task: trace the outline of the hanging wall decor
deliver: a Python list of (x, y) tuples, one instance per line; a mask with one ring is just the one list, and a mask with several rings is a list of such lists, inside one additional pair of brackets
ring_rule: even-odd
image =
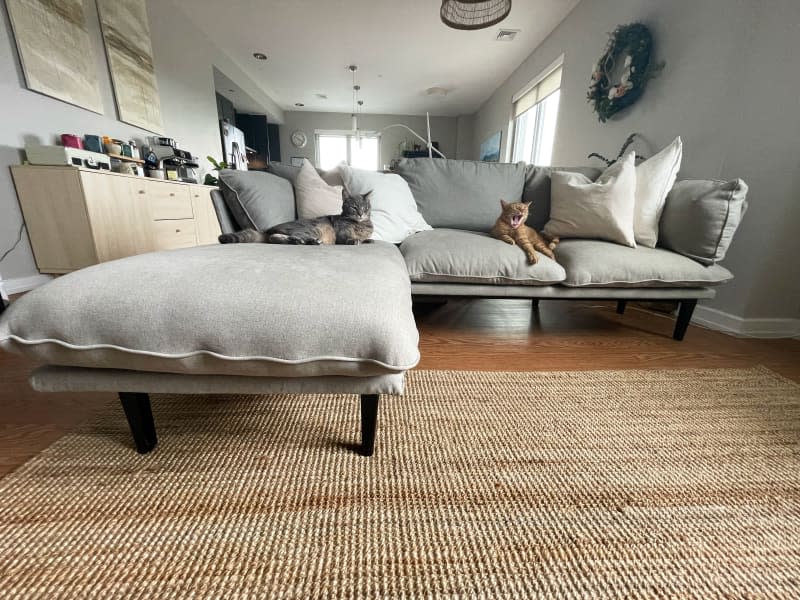
[(57, 2), (43, 2), (39, 0), (7, 0), (6, 4), (14, 34), (27, 87), (32, 90), (98, 113), (103, 113), (102, 99), (100, 94), (95, 60), (84, 16), (83, 0), (61, 0)]
[[(646, 83), (664, 67), (664, 63), (654, 64), (651, 59), (653, 44), (652, 36), (648, 28), (643, 23), (633, 23), (626, 25), (620, 25), (611, 33), (604, 53), (593, 68), (587, 99), (592, 105), (600, 121), (604, 122), (619, 111), (630, 106), (639, 99)], [(614, 81), (615, 75), (620, 80)]]
[(157, 133), (163, 133), (163, 128), (158, 89), (155, 76), (152, 50), (146, 8), (144, 0), (97, 0), (103, 36), (120, 120), (135, 126)]

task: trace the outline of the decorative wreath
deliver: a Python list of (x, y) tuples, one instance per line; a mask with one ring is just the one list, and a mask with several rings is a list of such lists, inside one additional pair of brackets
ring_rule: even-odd
[[(643, 23), (632, 23), (627, 25), (620, 25), (609, 36), (609, 40), (604, 53), (593, 68), (587, 99), (593, 106), (598, 115), (599, 120), (603, 122), (621, 110), (633, 104), (641, 95), (647, 81), (663, 68), (664, 64), (651, 65), (652, 36), (648, 28)], [(620, 59), (624, 62), (619, 82), (611, 83), (609, 76), (614, 73)]]

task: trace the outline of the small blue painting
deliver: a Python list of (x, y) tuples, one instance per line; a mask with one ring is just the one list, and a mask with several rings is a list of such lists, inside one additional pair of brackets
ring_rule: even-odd
[(482, 143), (480, 147), (480, 160), (490, 162), (499, 162), (500, 158), (500, 151), (502, 131), (498, 131)]

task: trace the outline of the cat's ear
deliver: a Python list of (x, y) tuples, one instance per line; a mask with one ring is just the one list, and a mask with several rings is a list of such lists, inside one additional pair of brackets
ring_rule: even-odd
[(501, 199), (500, 200), (500, 204), (503, 209), (506, 209), (508, 205), (508, 204), (505, 200)]
[(532, 200), (528, 200), (530, 201), (523, 201), (522, 204), (524, 204), (527, 208), (531, 208), (530, 207), (532, 203)]

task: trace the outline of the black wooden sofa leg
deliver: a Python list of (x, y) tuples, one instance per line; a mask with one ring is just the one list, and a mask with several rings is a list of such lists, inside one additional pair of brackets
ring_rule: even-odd
[(621, 301), (617, 301), (617, 305), (616, 312), (621, 315), (624, 314), (626, 308), (627, 302), (628, 301), (623, 300), (619, 300)]
[(362, 394), (360, 398), (362, 443), (360, 453), (364, 456), (373, 456), (377, 421), (379, 398), (378, 394)]
[(533, 299), (532, 300), (532, 310), (537, 310), (539, 307), (539, 299), (535, 298)]
[(154, 449), (157, 443), (156, 433), (149, 396), (145, 393), (125, 392), (120, 392), (119, 397), (121, 402), (133, 436), (137, 451), (141, 454), (147, 453)]
[(697, 300), (681, 300), (677, 319), (673, 335), (673, 339), (680, 341), (683, 340), (688, 327), (697, 302)]

